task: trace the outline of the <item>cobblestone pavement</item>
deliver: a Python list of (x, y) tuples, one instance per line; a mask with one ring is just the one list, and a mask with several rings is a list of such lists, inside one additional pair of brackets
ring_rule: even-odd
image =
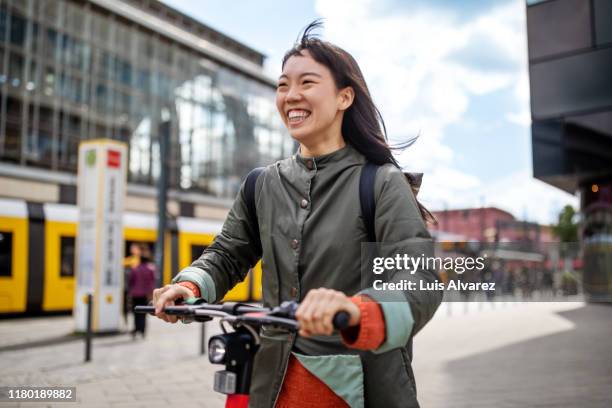
[[(586, 305), (580, 303), (470, 304), (452, 303), (442, 305), (435, 317), (414, 340), (414, 366), (420, 403), (424, 407), (612, 407), (612, 306)], [(9, 406), (38, 407), (156, 407), (175, 405), (194, 407), (223, 407), (224, 397), (212, 391), (212, 375), (220, 366), (212, 366), (205, 357), (199, 355), (201, 325), (171, 325), (149, 317), (147, 338), (134, 340), (127, 334), (96, 338), (93, 343), (93, 362), (84, 363), (84, 341), (71, 337), (72, 321), (71, 317), (49, 317), (0, 321), (0, 385), (61, 386), (76, 386), (78, 403), (0, 403), (0, 407)], [(216, 331), (216, 326), (207, 324), (207, 334)]]

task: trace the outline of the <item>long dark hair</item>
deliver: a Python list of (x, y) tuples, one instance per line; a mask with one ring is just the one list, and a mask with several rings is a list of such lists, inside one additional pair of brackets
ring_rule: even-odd
[[(365, 156), (368, 161), (380, 165), (389, 163), (399, 168), (401, 167), (393, 155), (391, 150), (403, 150), (415, 143), (417, 136), (405, 142), (392, 146), (388, 144), (386, 128), (381, 114), (374, 103), (360, 68), (352, 55), (340, 47), (320, 39), (313, 31), (323, 26), (322, 19), (316, 19), (305, 28), (293, 47), (285, 53), (282, 63), (282, 69), (291, 56), (303, 56), (302, 51), (307, 50), (314, 60), (325, 66), (331, 71), (336, 86), (339, 90), (349, 86), (354, 90), (355, 95), (352, 105), (345, 111), (341, 129), (344, 140)], [(435, 217), (417, 200), (422, 217), (427, 222), (436, 222)], [(407, 176), (407, 180), (412, 186), (411, 178)]]

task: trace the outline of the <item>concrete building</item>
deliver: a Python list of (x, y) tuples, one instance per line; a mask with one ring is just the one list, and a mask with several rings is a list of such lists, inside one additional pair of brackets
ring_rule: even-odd
[(438, 232), (454, 235), (468, 241), (495, 242), (526, 243), (530, 248), (524, 249), (534, 250), (533, 245), (541, 243), (553, 243), (559, 240), (553, 235), (550, 227), (530, 222), (519, 221), (510, 213), (495, 207), (486, 207), (482, 208), (467, 208), (433, 212), (439, 223), (430, 227), (434, 234)]

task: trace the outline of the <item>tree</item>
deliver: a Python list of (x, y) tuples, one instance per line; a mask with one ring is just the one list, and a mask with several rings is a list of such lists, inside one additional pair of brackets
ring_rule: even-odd
[(578, 242), (578, 225), (575, 221), (575, 217), (576, 213), (575, 209), (570, 205), (566, 205), (560, 213), (558, 219), (558, 224), (553, 227), (553, 231), (555, 235), (559, 238), (561, 242)]

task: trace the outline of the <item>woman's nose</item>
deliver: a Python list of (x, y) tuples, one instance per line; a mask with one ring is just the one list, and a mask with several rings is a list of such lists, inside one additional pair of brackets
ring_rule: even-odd
[(301, 94), (298, 89), (294, 87), (290, 87), (287, 93), (286, 94), (285, 98), (287, 102), (290, 102), (298, 100), (301, 98)]

